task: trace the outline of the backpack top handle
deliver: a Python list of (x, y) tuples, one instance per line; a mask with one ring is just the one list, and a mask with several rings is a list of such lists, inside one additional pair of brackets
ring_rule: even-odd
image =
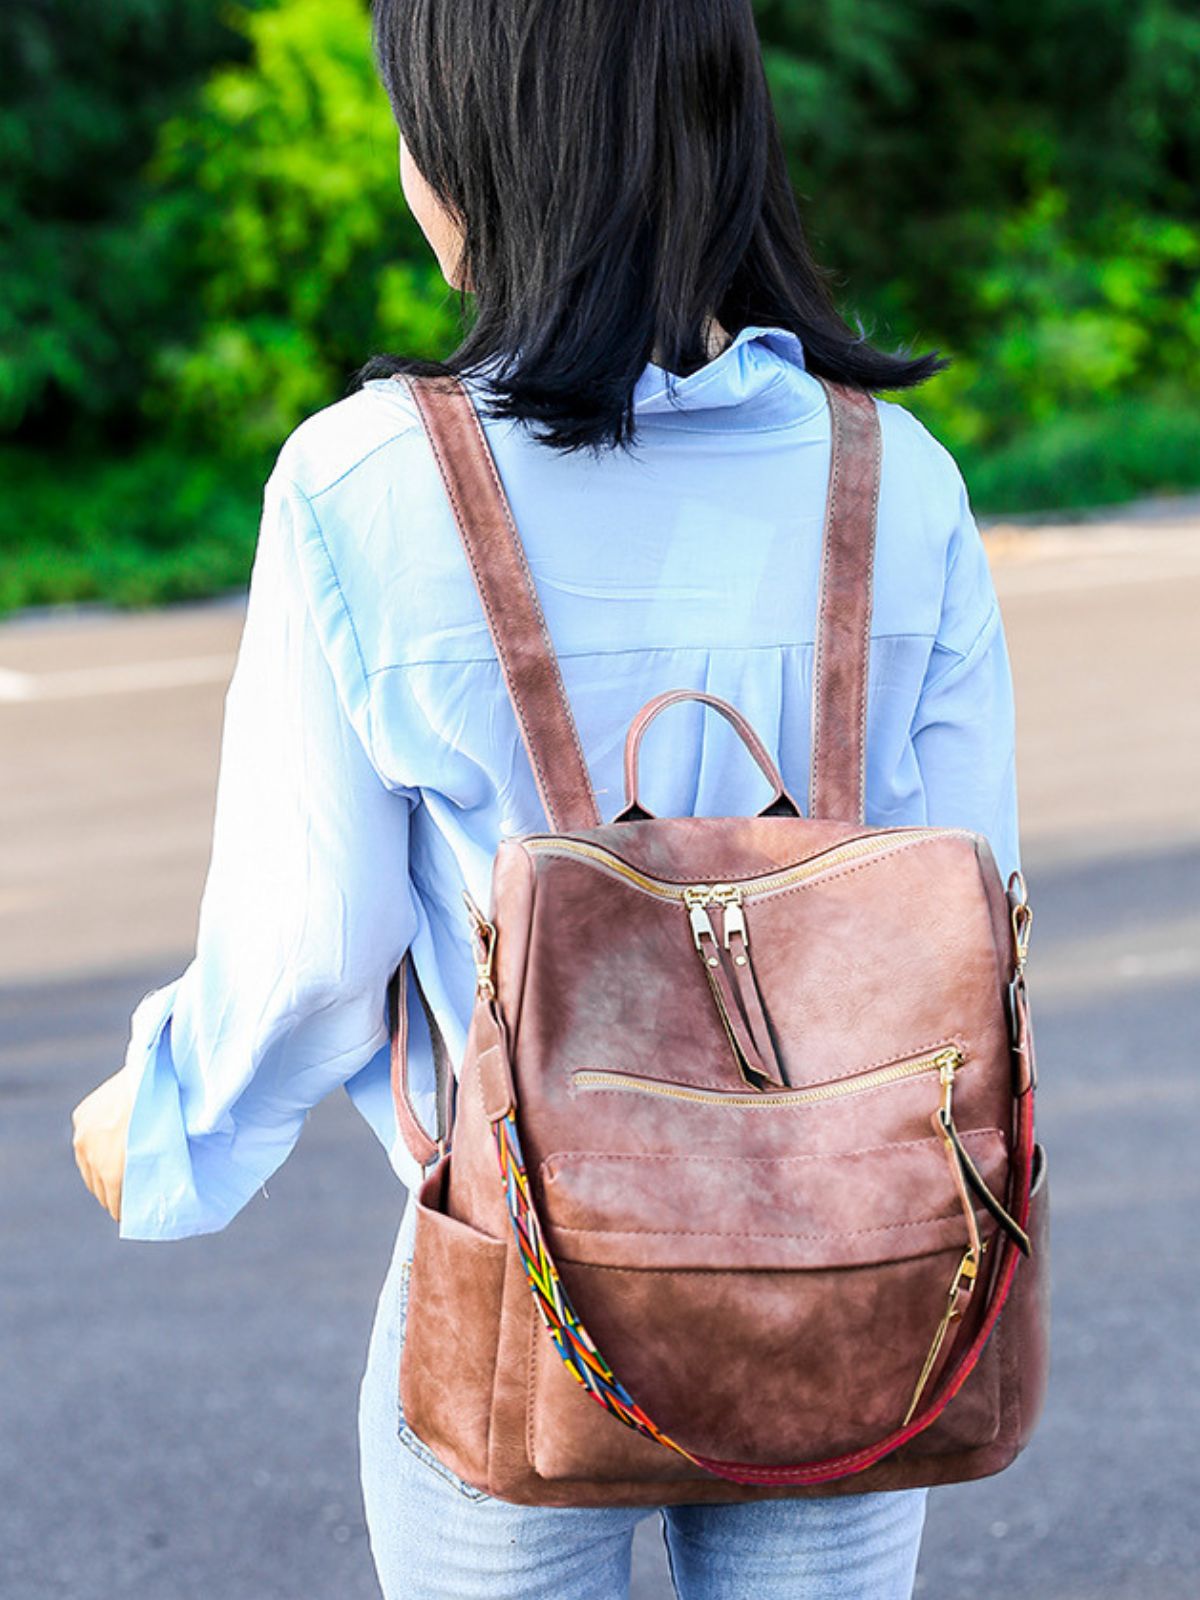
[(638, 801), (638, 760), (641, 740), (650, 721), (669, 705), (684, 700), (699, 701), (719, 711), (734, 728), (772, 788), (772, 798), (758, 814), (762, 816), (779, 815), (800, 817), (799, 807), (786, 789), (776, 764), (745, 717), (730, 703), (706, 691), (679, 689), (662, 692), (646, 702), (630, 724), (626, 738), (624, 758), (625, 806), (612, 820), (619, 822), (649, 819), (653, 816)]

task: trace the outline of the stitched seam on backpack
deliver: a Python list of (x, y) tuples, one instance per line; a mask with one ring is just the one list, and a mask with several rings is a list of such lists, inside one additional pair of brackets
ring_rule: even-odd
[[(584, 1234), (605, 1238), (636, 1237), (688, 1237), (755, 1241), (762, 1239), (784, 1239), (805, 1242), (819, 1242), (834, 1239), (847, 1239), (926, 1226), (932, 1223), (955, 1220), (961, 1216), (961, 1207), (953, 1210), (907, 1221), (854, 1229), (833, 1229), (818, 1233), (799, 1233), (758, 1230), (750, 1231), (672, 1229), (619, 1229), (552, 1222), (554, 1232)], [(669, 1267), (643, 1268), (626, 1266), (617, 1270), (677, 1270)], [(833, 1264), (823, 1264), (818, 1270), (834, 1270)], [(715, 1270), (738, 1271), (736, 1267)], [(577, 1265), (605, 1265), (584, 1262)]]
[(872, 505), (870, 510), (866, 601), (860, 638), (858, 664), (861, 669), (859, 691), (859, 733), (857, 786), (858, 796), (858, 815), (865, 820), (866, 798), (866, 743), (871, 634), (870, 629), (874, 602), (875, 570), (878, 512), (882, 475), (882, 432), (875, 397), (868, 396), (869, 407), (872, 411), (870, 458), (873, 477)]
[(543, 1477), (537, 1459), (534, 1425), (539, 1359), (539, 1348), (538, 1335), (540, 1318), (530, 1316), (530, 1339), (527, 1372), (526, 1405), (526, 1450), (527, 1458), (536, 1475)]
[[(552, 1166), (554, 1162), (581, 1158), (590, 1161), (694, 1161), (708, 1164), (718, 1161), (734, 1162), (740, 1165), (749, 1162), (777, 1165), (787, 1162), (805, 1162), (855, 1159), (878, 1152), (912, 1148), (936, 1147), (940, 1157), (941, 1147), (937, 1135), (924, 1138), (877, 1145), (843, 1152), (815, 1153), (780, 1157), (766, 1156), (730, 1156), (724, 1155), (684, 1156), (660, 1153), (604, 1152), (581, 1150), (558, 1151), (542, 1160), (541, 1169), (553, 1178)], [(1005, 1138), (1000, 1128), (969, 1129), (959, 1135), (964, 1141), (994, 1137)]]

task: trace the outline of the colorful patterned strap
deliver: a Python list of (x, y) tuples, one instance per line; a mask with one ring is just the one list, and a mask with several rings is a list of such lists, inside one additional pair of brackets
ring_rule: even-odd
[[(721, 1478), (744, 1484), (812, 1485), (846, 1476), (868, 1467), (921, 1432), (936, 1420), (973, 1370), (1008, 1295), (1019, 1255), (1016, 1244), (1004, 1233), (998, 1279), (980, 1328), (940, 1393), (919, 1413), (872, 1446), (834, 1457), (791, 1465), (769, 1466), (706, 1457), (691, 1452), (659, 1428), (625, 1388), (588, 1333), (571, 1302), (548, 1247), (530, 1187), (518, 1133), (514, 1098), (510, 1093), (507, 1109), (491, 1118), (507, 1207), (520, 1261), (540, 1316), (564, 1365), (595, 1401), (623, 1424)], [(1019, 1101), (1016, 1157), (1020, 1181), (1019, 1221), (1023, 1228), (1028, 1220), (1033, 1154), (1033, 1095), (1027, 1092)]]
[(538, 1312), (564, 1365), (588, 1393), (621, 1422), (699, 1465), (701, 1461), (660, 1430), (632, 1397), (596, 1347), (570, 1301), (545, 1241), (530, 1191), (513, 1111), (493, 1125), (509, 1212), (519, 1254)]

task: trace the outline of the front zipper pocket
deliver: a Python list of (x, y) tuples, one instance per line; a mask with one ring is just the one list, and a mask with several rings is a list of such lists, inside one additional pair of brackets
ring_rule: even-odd
[[(861, 1448), (895, 1428), (937, 1379), (960, 1334), (970, 1338), (984, 1301), (968, 1292), (991, 1253), (987, 1213), (966, 1220), (963, 1191), (947, 1160), (947, 1145), (929, 1126), (967, 1050), (949, 1042), (832, 1084), (754, 1094), (705, 1090), (586, 1068), (571, 1075), (582, 1092), (610, 1089), (650, 1096), (648, 1119), (636, 1130), (630, 1118), (579, 1109), (532, 1172), (546, 1244), (580, 1326), (655, 1423), (692, 1450), (773, 1464)], [(696, 1477), (680, 1459), (601, 1414), (548, 1340), (539, 1336), (530, 1345), (528, 1442), (533, 1467), (546, 1480)], [(865, 1115), (834, 1128), (813, 1103), (912, 1077), (925, 1105), (869, 1095)], [(706, 1128), (654, 1112), (666, 1097), (719, 1108), (801, 1110), (738, 1130), (719, 1115)], [(962, 1133), (963, 1144), (990, 1186), (1002, 1193), (1009, 1168), (1008, 1140), (999, 1126), (975, 1126)], [(995, 1381), (973, 1389), (974, 1409), (963, 1425), (972, 1445), (987, 1443), (999, 1424)]]
[(881, 831), (850, 838), (793, 865), (728, 881), (685, 883), (648, 875), (606, 847), (558, 834), (528, 835), (521, 842), (531, 853), (577, 860), (655, 900), (680, 904), (688, 941), (698, 956), (712, 1004), (740, 1079), (753, 1090), (790, 1087), (777, 1033), (760, 977), (758, 915), (747, 916), (749, 904), (807, 885), (868, 861), (879, 860), (935, 838), (972, 837), (967, 830), (919, 828)]
[(703, 1088), (606, 1069), (580, 1068), (571, 1072), (571, 1083), (575, 1091), (605, 1090), (667, 1097), (731, 1109), (769, 1110), (828, 1101), (925, 1074), (937, 1073), (944, 1086), (951, 1082), (966, 1062), (960, 1046), (948, 1042), (913, 1057), (900, 1058), (852, 1076), (800, 1088), (756, 1091), (752, 1093)]

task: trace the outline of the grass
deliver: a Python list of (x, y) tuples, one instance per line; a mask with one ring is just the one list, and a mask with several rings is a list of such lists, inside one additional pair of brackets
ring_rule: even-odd
[[(0, 616), (29, 607), (98, 601), (120, 608), (143, 608), (220, 594), (247, 584), (257, 537), (262, 488), (270, 463), (227, 462), (184, 455), (160, 444), (118, 460), (97, 457), (66, 461), (13, 447), (0, 451), (0, 479), (5, 486), (0, 534)], [(942, 432), (963, 470), (977, 516), (1081, 511), (1150, 495), (1200, 489), (1200, 408), (1185, 397), (1133, 397), (1086, 412), (1060, 415), (992, 449), (959, 448)]]

